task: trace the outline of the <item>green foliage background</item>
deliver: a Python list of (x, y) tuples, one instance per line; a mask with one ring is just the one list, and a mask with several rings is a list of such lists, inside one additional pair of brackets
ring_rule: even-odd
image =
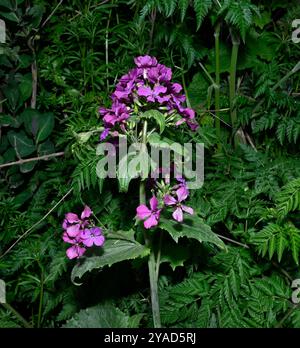
[[(136, 0), (86, 1), (72, 0), (58, 1), (0, 0), (0, 18), (6, 22), (6, 42), (0, 45), (0, 277), (7, 282), (7, 305), (0, 307), (0, 327), (152, 327), (146, 264), (143, 259), (122, 262), (84, 275), (82, 286), (74, 286), (70, 277), (74, 261), (66, 260), (61, 224), (64, 214), (69, 211), (79, 211), (84, 203), (89, 204), (102, 223), (113, 231), (129, 231), (133, 226), (138, 197), (135, 182), (130, 184), (128, 193), (119, 193), (116, 181), (101, 182), (97, 177), (95, 149), (102, 124), (98, 114), (99, 105), (109, 105), (109, 96), (117, 79), (132, 67), (134, 57), (149, 53), (173, 69), (174, 80), (183, 84), (190, 104), (196, 111), (200, 129), (195, 133), (180, 129), (173, 133), (178, 142), (203, 142), (205, 146), (205, 182), (202, 188), (192, 192), (191, 204), (199, 216), (220, 236), (227, 238), (227, 251), (219, 251), (216, 247), (183, 238), (176, 242), (166, 234), (162, 251), (159, 290), (163, 327), (300, 327), (300, 306), (292, 302), (292, 281), (299, 278), (300, 226), (300, 167), (299, 146), (300, 124), (300, 78), (299, 69), (300, 45), (292, 42), (292, 22), (300, 12), (299, 1), (267, 0), (260, 1), (250, 0)], [(220, 110), (216, 110), (216, 63), (215, 32), (220, 25)], [(4, 163), (57, 153), (49, 160), (32, 161), (4, 167)], [(232, 38), (239, 38), (238, 64), (232, 66)], [(237, 71), (236, 92), (232, 98), (228, 79), (234, 67)], [(220, 118), (221, 131), (215, 127), (216, 115)], [(12, 249), (5, 253), (17, 241)]]

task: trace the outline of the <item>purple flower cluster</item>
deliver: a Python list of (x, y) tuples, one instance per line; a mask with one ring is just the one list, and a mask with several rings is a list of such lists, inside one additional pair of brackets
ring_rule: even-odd
[(93, 226), (89, 219), (92, 213), (91, 209), (86, 205), (79, 218), (77, 214), (71, 213), (71, 212), (66, 214), (62, 226), (64, 230), (63, 237), (64, 242), (68, 243), (73, 245), (67, 249), (66, 254), (69, 259), (78, 258), (84, 254), (87, 247), (98, 246), (103, 246), (105, 239), (102, 233), (102, 229), (98, 227)]
[(178, 183), (169, 190), (169, 193), (165, 194), (162, 199), (162, 208), (159, 208), (159, 201), (155, 195), (150, 199), (150, 209), (144, 204), (138, 206), (136, 210), (137, 216), (140, 220), (144, 220), (144, 227), (147, 229), (158, 225), (160, 217), (160, 214), (163, 208), (168, 206), (173, 208), (172, 218), (178, 222), (183, 222), (183, 211), (191, 215), (194, 213), (192, 208), (185, 205), (182, 203), (189, 197), (189, 191), (186, 184), (185, 180), (182, 178), (177, 178)]
[(184, 88), (178, 83), (172, 83), (172, 70), (164, 65), (158, 63), (157, 58), (146, 55), (147, 56), (140, 56), (134, 59), (136, 67), (120, 78), (115, 90), (112, 95), (112, 109), (100, 108), (99, 112), (103, 119), (105, 128), (99, 139), (104, 140), (112, 129), (117, 125), (123, 132), (126, 128), (126, 123), (134, 109), (135, 104), (141, 107), (145, 106), (153, 108), (164, 106), (169, 113), (174, 112), (174, 109), (182, 118), (175, 124), (178, 125), (185, 123), (193, 130), (197, 130), (198, 124), (195, 119), (195, 111), (184, 106), (185, 96), (182, 92)]

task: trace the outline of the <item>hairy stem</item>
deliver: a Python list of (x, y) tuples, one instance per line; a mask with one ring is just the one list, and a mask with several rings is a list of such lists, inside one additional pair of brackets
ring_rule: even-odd
[(232, 44), (233, 44), (232, 48), (231, 61), (230, 68), (229, 87), (230, 109), (231, 122), (233, 129), (236, 125), (237, 117), (237, 114), (236, 109), (234, 105), (234, 101), (236, 96), (236, 74), (237, 62), (239, 46), (240, 43), (238, 38), (233, 32), (231, 33), (232, 39)]
[[(148, 261), (148, 265), (150, 286), (151, 302), (152, 307), (153, 323), (155, 328), (159, 328), (161, 327), (159, 303), (158, 290), (157, 281), (158, 283), (158, 275), (156, 261), (152, 243), (152, 239), (149, 237), (144, 228), (144, 237), (146, 245), (151, 250), (150, 255)], [(145, 181), (141, 179), (139, 191), (139, 196), (140, 204), (145, 204), (146, 200)], [(147, 143), (147, 121), (144, 121), (143, 127), (142, 138), (142, 142), (145, 146)]]
[(7, 303), (2, 303), (0, 302), (4, 308), (8, 310), (23, 324), (25, 328), (32, 328), (32, 327), (28, 321), (18, 312), (9, 304)]
[(215, 75), (216, 73), (215, 84), (215, 101), (216, 117), (215, 121), (217, 138), (218, 138), (218, 149), (220, 150), (221, 146), (220, 137), (220, 39), (219, 41), (220, 33), (220, 24), (219, 22), (216, 26), (214, 35), (215, 39), (215, 60), (216, 68)]
[(40, 265), (41, 272), (40, 287), (40, 293), (39, 304), (38, 317), (37, 324), (37, 328), (40, 328), (41, 324), (42, 312), (43, 303), (44, 293), (44, 270), (41, 264)]

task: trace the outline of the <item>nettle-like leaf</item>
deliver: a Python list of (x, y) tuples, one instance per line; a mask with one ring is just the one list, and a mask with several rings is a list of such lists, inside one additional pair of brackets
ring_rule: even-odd
[(177, 244), (179, 238), (184, 237), (196, 239), (200, 242), (207, 242), (215, 245), (222, 249), (226, 249), (226, 245), (224, 243), (211, 229), (207, 224), (205, 224), (201, 218), (195, 215), (185, 217), (183, 222), (179, 223), (172, 219), (168, 219), (164, 217), (161, 217), (159, 227), (165, 230), (169, 233)]
[(67, 323), (62, 327), (67, 328), (130, 328), (130, 318), (117, 308), (111, 304), (107, 303), (84, 309), (74, 315), (74, 317), (67, 321)]
[(157, 126), (158, 124), (160, 130), (160, 134), (163, 133), (163, 132), (165, 128), (165, 117), (162, 113), (157, 110), (149, 110), (145, 112), (141, 115), (141, 118), (148, 119), (153, 119), (157, 122)]
[(124, 239), (107, 239), (104, 245), (101, 249), (102, 255), (98, 256), (89, 257), (83, 260), (83, 262), (75, 265), (72, 271), (71, 278), (72, 282), (74, 282), (76, 278), (81, 278), (84, 274), (93, 270), (102, 268), (106, 266), (110, 266), (116, 263), (121, 262), (126, 260), (135, 259), (139, 257), (146, 257), (149, 253), (149, 249), (143, 245), (137, 242), (132, 239), (125, 239), (125, 236)]

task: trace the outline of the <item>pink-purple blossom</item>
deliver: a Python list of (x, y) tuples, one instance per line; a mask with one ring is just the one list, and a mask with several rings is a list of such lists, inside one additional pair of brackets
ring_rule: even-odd
[(143, 204), (137, 207), (136, 211), (137, 213), (137, 217), (142, 220), (144, 220), (144, 226), (146, 229), (150, 229), (152, 227), (157, 225), (159, 221), (161, 208), (160, 210), (158, 207), (158, 201), (157, 199), (154, 195), (150, 200), (150, 209), (145, 205)]
[(193, 210), (192, 208), (182, 204), (182, 203), (188, 196), (188, 191), (186, 187), (183, 186), (176, 190), (176, 196), (178, 197), (174, 197), (169, 194), (165, 195), (164, 200), (164, 202), (166, 206), (174, 206), (175, 209), (172, 215), (175, 220), (179, 222), (183, 222), (183, 212), (185, 212), (192, 215), (193, 214)]
[(110, 109), (101, 107), (99, 111), (104, 123), (105, 128), (100, 136), (100, 140), (104, 140), (112, 130), (126, 132), (127, 122), (134, 112), (137, 103), (139, 106), (139, 111), (143, 111), (149, 109), (149, 103), (151, 103), (151, 108), (158, 108), (163, 105), (170, 113), (175, 112), (182, 117), (176, 124), (178, 126), (185, 123), (193, 130), (197, 130), (198, 124), (195, 119), (195, 114), (193, 110), (184, 105), (186, 99), (182, 87), (179, 83), (172, 83), (172, 70), (164, 65), (159, 63), (155, 57), (147, 55), (136, 57), (134, 60), (136, 67), (120, 78), (115, 90), (112, 94), (112, 105)]
[(105, 239), (103, 235), (102, 234), (102, 229), (98, 227), (93, 227), (89, 229), (86, 229), (82, 232), (80, 237), (82, 242), (85, 246), (90, 247), (94, 245), (98, 246), (102, 246), (104, 243)]
[(65, 243), (72, 244), (72, 246), (67, 249), (66, 254), (69, 259), (78, 258), (82, 256), (86, 252), (86, 248), (94, 245), (97, 246), (102, 246), (105, 241), (101, 228), (94, 226), (93, 222), (90, 218), (92, 214), (92, 210), (86, 205), (83, 210), (79, 218), (77, 214), (70, 212), (65, 214), (65, 218), (62, 225), (64, 232), (62, 238)]

